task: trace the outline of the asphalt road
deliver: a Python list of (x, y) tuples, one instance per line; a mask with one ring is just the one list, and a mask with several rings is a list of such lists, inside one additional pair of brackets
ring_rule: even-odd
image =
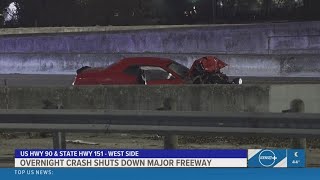
[[(70, 86), (74, 79), (75, 75), (50, 75), (44, 74), (46, 75), (38, 74), (0, 74), (0, 86), (4, 86), (5, 80), (8, 86), (45, 86)], [(244, 84), (320, 84), (320, 77), (242, 77)], [(234, 77), (229, 77), (232, 78)]]

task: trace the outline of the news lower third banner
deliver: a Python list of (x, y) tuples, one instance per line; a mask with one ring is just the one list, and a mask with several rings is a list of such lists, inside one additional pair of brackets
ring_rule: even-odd
[(150, 167), (177, 168), (182, 167), (186, 168), (188, 167), (192, 168), (196, 167), (201, 168), (228, 167), (243, 168), (247, 167), (264, 168), (289, 167), (305, 167), (305, 154), (304, 150), (298, 149), (279, 149), (273, 150), (269, 149), (229, 150), (144, 150), (61, 150), (26, 150), (20, 149), (15, 151), (15, 167), (24, 168), (80, 168), (95, 167), (126, 168), (131, 167), (135, 168), (139, 167), (143, 168)]
[(168, 168), (173, 167), (230, 167), (247, 167), (247, 150), (15, 150), (15, 167), (29, 167), (33, 168), (38, 167), (70, 167), (72, 168), (77, 167), (127, 167), (164, 167)]

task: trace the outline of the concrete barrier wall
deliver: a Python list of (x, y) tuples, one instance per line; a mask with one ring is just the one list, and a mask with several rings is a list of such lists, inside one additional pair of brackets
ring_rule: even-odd
[(169, 57), (189, 67), (193, 60), (204, 55), (215, 55), (221, 58), (233, 66), (226, 70), (230, 75), (269, 76), (320, 76), (319, 56), (320, 52), (320, 22), (296, 22), (292, 23), (238, 25), (215, 25), (192, 26), (169, 26), (158, 28), (143, 28), (131, 30), (127, 28), (107, 31), (105, 27), (89, 29), (85, 33), (81, 28), (70, 30), (66, 33), (51, 33), (58, 30), (46, 30), (48, 32), (32, 30), (33, 34), (22, 34), (24, 31), (13, 30), (11, 34), (6, 30), (0, 38), (0, 73), (45, 73), (68, 74), (73, 72), (82, 65), (104, 66), (118, 60), (122, 57), (135, 56), (152, 56)]
[(74, 33), (49, 33), (54, 31), (47, 30), (47, 33), (33, 31), (35, 34), (24, 34), (21, 32), (18, 34), (4, 35), (0, 37), (0, 52), (7, 53), (22, 53), (26, 52), (49, 53), (129, 53), (146, 53), (150, 52), (167, 53), (193, 53), (236, 54), (271, 54), (274, 52), (281, 54), (319, 53), (320, 45), (320, 22), (294, 22), (290, 23), (281, 23), (238, 25), (213, 25), (191, 26), (172, 26), (165, 26), (161, 28), (149, 28), (137, 30), (134, 26), (132, 30), (125, 28), (112, 31), (107, 31), (102, 26), (100, 32), (99, 29), (87, 29), (87, 32), (78, 33), (82, 28), (78, 31), (73, 31)]
[[(195, 59), (211, 54), (199, 54), (195, 55), (189, 54), (0, 54), (0, 74), (20, 73), (23, 74), (75, 74), (76, 69), (86, 65), (94, 67), (105, 66), (125, 57), (149, 56), (153, 56), (169, 58), (190, 67)], [(278, 77), (292, 77), (297, 76), (301, 77), (306, 76), (317, 76), (320, 71), (320, 55), (260, 55), (238, 55), (216, 55), (230, 65), (223, 69), (223, 72), (231, 76), (255, 76)]]
[(310, 113), (320, 113), (320, 85), (272, 85), (270, 88), (270, 97), (269, 101), (270, 105), (270, 112), (282, 112), (279, 110), (289, 109), (290, 107), (290, 103), (295, 99), (300, 99), (304, 102), (305, 108), (305, 112)]
[(118, 110), (154, 110), (161, 107), (165, 98), (172, 98), (177, 100), (177, 110), (195, 111), (232, 112), (279, 112), (289, 108), (290, 102), (295, 99), (300, 99), (304, 101), (305, 105), (305, 112), (316, 113), (320, 113), (320, 85), (269, 85), (261, 86), (243, 85), (239, 86), (227, 85), (204, 85), (198, 86), (190, 85), (188, 86), (111, 86), (89, 87), (62, 87), (58, 88), (46, 87), (31, 88), (25, 87), (21, 88), (13, 87), (6, 89), (0, 87), (0, 108), (5, 110), (8, 106), (11, 109), (40, 109), (44, 107), (43, 101), (47, 100), (56, 105), (61, 104), (67, 109), (95, 109)]
[(263, 112), (268, 111), (268, 100), (269, 86), (263, 86), (259, 87), (253, 86), (105, 86), (101, 87), (84, 87), (78, 88), (72, 87), (68, 88), (64, 87), (58, 88), (46, 88), (42, 87), (36, 88), (10, 88), (7, 90), (0, 88), (0, 108), (5, 109), (7, 106), (11, 109), (22, 109), (27, 108), (40, 109), (44, 107), (43, 101), (48, 100), (56, 104), (62, 104), (67, 109), (96, 109), (119, 110), (154, 110), (162, 106), (164, 99), (169, 98), (174, 98), (177, 102), (177, 110), (198, 111), (233, 112), (244, 111), (250, 111)]
[(148, 30), (121, 32), (97, 33), (66, 34), (15, 36), (0, 37), (0, 41), (1, 53), (9, 52), (14, 53), (48, 53), (52, 52), (57, 53), (146, 53), (155, 52), (160, 53), (164, 52), (169, 53), (219, 53), (232, 54), (236, 53), (247, 54), (247, 53), (264, 54), (268, 54), (268, 35), (271, 29), (267, 28), (262, 30), (261, 27), (249, 28), (239, 28), (235, 30), (226, 28), (220, 29), (213, 27), (199, 28), (156, 30)]

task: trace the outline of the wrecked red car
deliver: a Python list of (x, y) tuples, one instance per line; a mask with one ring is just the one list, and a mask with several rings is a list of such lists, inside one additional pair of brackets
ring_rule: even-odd
[(141, 84), (149, 85), (172, 84), (242, 84), (242, 78), (236, 78), (230, 81), (228, 77), (220, 71), (223, 68), (228, 65), (214, 56), (207, 56), (196, 60), (190, 69), (170, 59), (153, 57), (132, 57), (123, 59), (109, 66), (101, 68), (94, 68), (86, 66), (77, 70), (77, 74), (73, 85), (118, 85)]

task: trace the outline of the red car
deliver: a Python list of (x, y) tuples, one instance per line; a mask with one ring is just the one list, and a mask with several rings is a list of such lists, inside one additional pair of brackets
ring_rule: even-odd
[(199, 84), (241, 84), (242, 82), (241, 78), (237, 78), (230, 82), (225, 74), (221, 73), (220, 69), (228, 65), (215, 57), (207, 56), (208, 57), (203, 57), (195, 61), (190, 69), (170, 59), (153, 57), (132, 57), (123, 59), (109, 66), (101, 68), (93, 68), (86, 66), (77, 70), (77, 74), (73, 85), (115, 85), (144, 84), (148, 85), (171, 84), (186, 84), (190, 83)]

